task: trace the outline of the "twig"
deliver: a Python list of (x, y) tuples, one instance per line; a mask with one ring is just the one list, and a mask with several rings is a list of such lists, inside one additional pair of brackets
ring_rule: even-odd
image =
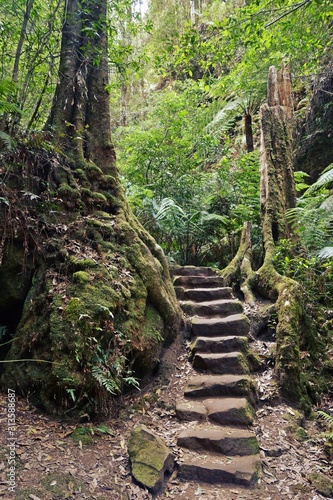
[(286, 12), (280, 15), (280, 16), (266, 24), (265, 27), (266, 29), (291, 13), (295, 11), (308, 3), (312, 1), (313, 0), (303, 0), (303, 1), (293, 6)]

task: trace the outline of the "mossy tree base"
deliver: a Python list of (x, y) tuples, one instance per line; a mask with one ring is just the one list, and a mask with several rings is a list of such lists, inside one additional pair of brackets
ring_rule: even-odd
[(296, 198), (293, 174), (293, 147), (291, 135), (291, 95), (290, 80), (287, 69), (283, 66), (281, 72), (277, 73), (274, 67), (270, 68), (268, 86), (268, 103), (261, 106), (261, 201), (262, 231), (264, 250), (264, 260), (262, 266), (254, 272), (251, 265), (251, 245), (250, 226), (247, 222), (244, 228), (238, 252), (232, 262), (221, 273), (227, 286), (233, 281), (238, 280), (246, 301), (253, 304), (255, 292), (275, 302), (278, 323), (277, 327), (276, 372), (278, 384), (283, 394), (297, 401), (303, 398), (305, 405), (308, 399), (305, 385), (302, 380), (300, 354), (300, 347), (305, 331), (309, 326), (302, 288), (299, 283), (278, 273), (274, 266), (275, 249), (279, 239), (293, 237), (285, 219), (286, 209), (294, 207)]
[[(27, 285), (24, 280), (23, 313), (7, 356), (2, 382), (4, 388), (11, 387), (23, 395), (28, 394), (35, 403), (51, 412), (86, 411), (90, 413), (104, 411), (110, 396), (120, 394), (126, 384), (136, 384), (136, 373), (131, 373), (134, 361), (140, 377), (152, 370), (158, 361), (163, 344), (171, 342), (178, 330), (181, 316), (170, 279), (167, 262), (160, 248), (130, 212), (120, 186), (114, 177), (105, 174), (92, 163), (81, 163), (77, 167), (55, 153), (44, 154), (43, 176), (37, 175), (39, 166), (32, 163), (25, 167), (35, 174), (33, 185), (23, 173), (20, 158), (26, 153), (23, 145), (14, 158), (10, 156), (3, 163), (7, 181), (2, 193), (8, 204), (2, 204), (1, 216), (6, 225), (4, 256), (6, 283), (16, 283), (19, 274), (26, 270), (34, 275)], [(92, 193), (103, 193), (105, 199), (95, 200)], [(12, 252), (11, 239), (20, 251)], [(21, 259), (19, 273), (17, 269), (17, 254)], [(22, 196), (20, 192), (29, 190), (30, 196)], [(9, 266), (8, 260), (15, 258), (15, 265)]]

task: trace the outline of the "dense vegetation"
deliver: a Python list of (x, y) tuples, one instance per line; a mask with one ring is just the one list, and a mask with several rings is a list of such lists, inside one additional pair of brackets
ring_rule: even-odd
[[(141, 223), (163, 249), (170, 263), (209, 265), (224, 268), (236, 254), (245, 222), (252, 222), (252, 249), (254, 270), (260, 268), (263, 258), (259, 194), (259, 148), (260, 138), (259, 107), (266, 100), (267, 69), (284, 61), (291, 67), (294, 96), (295, 134), (301, 127), (314, 89), (332, 57), (333, 12), (330, 0), (195, 1), (151, 0), (146, 13), (132, 0), (114, 0), (110, 5), (107, 25), (110, 78), (107, 87), (110, 99), (112, 129), (121, 177), (130, 207)], [(77, 387), (83, 382), (72, 375), (79, 365), (93, 374), (95, 380), (115, 394), (122, 389), (124, 379), (135, 385), (132, 369), (139, 352), (154, 345), (161, 334), (158, 325), (161, 319), (140, 281), (138, 287), (124, 276), (122, 299), (114, 298), (114, 309), (120, 313), (112, 327), (104, 299), (124, 269), (131, 273), (137, 256), (124, 257), (127, 237), (112, 239), (115, 198), (107, 193), (114, 188), (113, 173), (97, 171), (86, 163), (74, 166), (55, 126), (42, 131), (49, 116), (58, 76), (63, 9), (62, 1), (19, 0), (10, 3), (0, 0), (0, 101), (1, 201), (5, 219), (21, 220), (25, 213), (25, 234), (34, 240), (36, 234), (31, 228), (38, 218), (44, 221), (44, 228), (50, 224), (49, 216), (62, 210), (84, 214), (93, 229), (84, 242), (84, 251), (102, 255), (112, 253), (111, 264), (119, 271), (105, 270), (102, 265), (65, 260), (61, 264), (71, 276), (70, 294), (82, 293), (84, 307), (75, 309), (73, 299), (62, 301), (60, 294), (52, 305), (53, 322), (55, 308), (66, 308), (65, 320), (81, 332), (80, 320), (90, 318), (84, 344), (71, 346), (68, 357), (78, 358), (64, 374), (58, 367), (54, 376), (61, 378), (63, 391), (77, 404)], [(322, 369), (313, 375), (311, 368), (331, 345), (333, 282), (332, 160), (321, 165), (319, 179), (314, 179), (310, 172), (295, 172), (299, 203), (286, 214), (297, 236), (277, 242), (274, 264), (281, 275), (296, 279), (302, 284), (314, 326), (308, 336), (300, 340), (302, 363), (310, 378), (309, 392), (315, 397), (314, 383), (327, 384), (326, 376), (332, 368), (327, 360)], [(34, 258), (27, 238), (20, 235), (24, 250), (16, 259), (28, 257), (28, 276), (20, 287), (27, 291), (15, 299), (22, 309), (35, 267)], [(97, 312), (87, 298), (87, 287), (102, 274), (107, 283), (99, 302), (102, 309)], [(157, 336), (142, 343), (132, 323), (136, 313), (146, 329), (152, 315)], [(86, 23), (79, 36), (85, 37), (83, 60), (100, 25)], [(65, 158), (65, 167), (56, 189), (43, 173), (46, 167), (52, 170)], [(80, 130), (66, 120), (63, 135), (70, 131), (72, 140), (87, 141), (89, 125)], [(21, 174), (23, 179), (17, 187), (26, 203), (15, 211), (13, 207), (18, 198), (11, 190)], [(113, 332), (112, 346), (100, 340), (96, 332), (107, 328)], [(3, 232), (2, 247), (20, 226), (10, 222), (11, 231)], [(89, 17), (90, 2), (84, 1), (78, 3), (83, 16)], [(55, 220), (50, 233), (54, 239), (60, 230), (60, 220)], [(89, 65), (99, 67), (101, 54), (96, 53)], [(84, 229), (72, 221), (74, 238)], [(8, 321), (2, 312), (4, 339)], [(153, 245), (139, 224), (136, 229)], [(35, 290), (45, 299), (48, 290)], [(125, 317), (128, 332), (120, 329)], [(15, 354), (30, 352), (21, 346)], [(94, 353), (89, 357), (82, 353), (85, 348)], [(96, 239), (96, 246), (89, 250), (91, 239)], [(137, 343), (134, 351), (126, 342)], [(60, 327), (51, 322), (51, 331)], [(16, 325), (10, 325), (12, 337)], [(108, 387), (107, 378), (114, 382)]]

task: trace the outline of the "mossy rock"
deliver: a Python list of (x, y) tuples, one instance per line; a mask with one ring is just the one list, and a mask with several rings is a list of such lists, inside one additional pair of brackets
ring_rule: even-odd
[(91, 278), (90, 274), (84, 271), (78, 271), (74, 273), (73, 272), (73, 277), (74, 281), (80, 283), (84, 283), (89, 282)]
[(308, 438), (309, 437), (307, 432), (306, 431), (303, 427), (298, 427), (295, 433), (295, 439), (300, 442), (306, 441)]
[(308, 478), (313, 487), (317, 490), (316, 491), (326, 497), (331, 498), (333, 497), (333, 478), (319, 472), (315, 472), (310, 474), (309, 474)]
[(174, 458), (170, 451), (159, 437), (155, 436), (145, 425), (139, 425), (133, 429), (128, 444), (128, 451), (132, 469), (132, 474), (135, 480), (141, 485), (145, 487), (154, 494), (158, 493), (162, 488), (167, 474), (171, 474), (174, 467)]

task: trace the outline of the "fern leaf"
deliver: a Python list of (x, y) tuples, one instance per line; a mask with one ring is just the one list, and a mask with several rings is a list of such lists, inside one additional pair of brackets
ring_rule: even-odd
[(324, 247), (319, 251), (318, 256), (321, 259), (326, 259), (333, 258), (333, 247)]
[(4, 132), (0, 131), (0, 151), (12, 151), (14, 148), (15, 150), (15, 142), (10, 135), (9, 135)]
[(305, 194), (307, 195), (312, 193), (318, 190), (323, 187), (327, 187), (328, 188), (333, 181), (333, 164), (330, 164), (325, 170), (316, 182), (309, 187)]
[(331, 211), (333, 211), (333, 195), (330, 195), (327, 199), (326, 198), (322, 204), (321, 204), (320, 208), (324, 210)]
[(328, 414), (328, 413), (319, 410), (317, 413), (323, 420), (327, 421), (331, 428), (332, 427), (333, 429), (333, 416)]

